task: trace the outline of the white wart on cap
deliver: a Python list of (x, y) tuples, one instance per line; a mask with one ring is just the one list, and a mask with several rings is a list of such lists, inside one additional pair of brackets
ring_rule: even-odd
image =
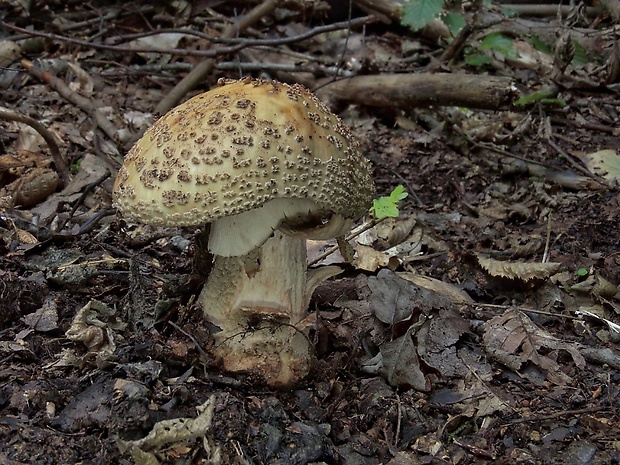
[(353, 219), (361, 217), (370, 206), (374, 192), (369, 163), (359, 152), (359, 145), (348, 127), (314, 95), (302, 86), (247, 78), (239, 81), (220, 80), (219, 87), (190, 99), (160, 118), (130, 150), (119, 173), (114, 188), (115, 203), (127, 218), (147, 224), (159, 226), (197, 226), (213, 222), (208, 248), (215, 254), (224, 256), (243, 255), (260, 245), (279, 227), (290, 233), (297, 231), (313, 234), (313, 228), (318, 230), (314, 237), (343, 234)]

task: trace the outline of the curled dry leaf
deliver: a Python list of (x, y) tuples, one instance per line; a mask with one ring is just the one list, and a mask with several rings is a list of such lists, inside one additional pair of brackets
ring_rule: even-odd
[(431, 277), (408, 272), (400, 272), (398, 275), (416, 285), (432, 291), (450, 299), (451, 301), (461, 303), (470, 303), (474, 301), (467, 293), (457, 286)]
[(424, 320), (420, 323), (412, 326), (407, 330), (406, 334), (390, 342), (384, 344), (380, 346), (381, 362), (381, 367), (379, 371), (389, 384), (393, 386), (408, 387), (421, 391), (428, 392), (431, 388), (431, 383), (430, 379), (422, 370), (419, 357), (413, 339), (413, 335), (418, 328), (423, 324)]
[(561, 263), (552, 262), (542, 263), (532, 263), (509, 261), (503, 261), (497, 260), (477, 254), (478, 261), (482, 268), (490, 275), (494, 277), (500, 277), (519, 280), (526, 282), (535, 279), (546, 279), (560, 271), (562, 267)]
[(429, 246), (430, 250), (435, 248), (429, 245), (431, 239), (417, 223), (416, 218), (403, 216), (396, 218), (386, 218), (367, 231), (363, 232), (356, 238), (354, 247), (356, 255), (352, 263), (356, 268), (373, 272), (381, 268), (387, 267), (393, 269), (409, 261), (422, 250), (423, 245)]
[(582, 370), (585, 366), (585, 359), (580, 353), (577, 345), (559, 340), (543, 329), (535, 325), (525, 313), (512, 309), (499, 316), (493, 318), (487, 322), (483, 339), (485, 350), (490, 357), (523, 376), (527, 377), (524, 371), (528, 364), (532, 364), (542, 371), (547, 380), (559, 385), (571, 383), (571, 377), (562, 371), (557, 359), (561, 351), (567, 352), (571, 356), (576, 367)]
[(19, 179), (5, 187), (12, 195), (14, 204), (23, 207), (30, 207), (39, 204), (52, 194), (58, 187), (60, 183), (60, 178), (56, 172), (47, 168), (35, 168)]
[(74, 92), (78, 92), (82, 94), (90, 97), (93, 93), (94, 89), (94, 82), (91, 76), (78, 64), (67, 61), (66, 64), (69, 69), (70, 69), (77, 79), (77, 82), (73, 82), (68, 85)]
[(129, 452), (134, 460), (134, 463), (155, 465), (160, 463), (155, 454), (157, 452), (167, 449), (169, 445), (184, 442), (199, 437), (205, 437), (212, 424), (214, 414), (215, 402), (215, 397), (211, 396), (205, 403), (197, 407), (199, 413), (196, 418), (180, 418), (168, 420), (163, 420), (155, 424), (153, 428), (146, 437), (138, 440), (125, 441), (120, 439), (117, 440), (117, 444), (122, 453)]
[(10, 205), (27, 208), (42, 202), (58, 188), (60, 181), (58, 174), (50, 168), (51, 159), (38, 153), (23, 150), (13, 155), (7, 154), (0, 156), (0, 197), (8, 197)]
[(355, 247), (356, 255), (353, 261), (354, 266), (358, 269), (373, 272), (380, 268), (386, 267), (389, 263), (390, 257), (382, 251), (378, 251), (369, 246), (359, 244)]
[(114, 319), (114, 311), (109, 308), (104, 304), (95, 300), (91, 300), (90, 302), (79, 310), (65, 334), (68, 339), (74, 342), (82, 342), (90, 352), (95, 352), (104, 357), (113, 353), (116, 347), (114, 340), (114, 330), (124, 329), (124, 324), (119, 322)]
[(385, 269), (379, 272), (377, 277), (368, 277), (368, 285), (371, 291), (369, 301), (371, 309), (375, 315), (381, 322), (392, 325), (410, 319), (415, 314), (419, 314), (423, 305), (433, 305), (432, 301), (427, 300), (427, 291), (403, 279), (393, 272)]

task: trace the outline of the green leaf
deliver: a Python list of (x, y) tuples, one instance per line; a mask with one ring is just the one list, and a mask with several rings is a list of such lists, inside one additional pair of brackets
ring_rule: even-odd
[(398, 203), (409, 195), (404, 189), (404, 186), (398, 185), (390, 194), (389, 196), (384, 196), (373, 200), (373, 204), (369, 211), (374, 214), (374, 217), (379, 220), (388, 217), (398, 217), (399, 215)]
[(80, 158), (78, 159), (70, 165), (70, 171), (73, 173), (77, 173), (78, 169), (79, 170), (82, 159)]
[(480, 51), (487, 51), (491, 50), (502, 54), (508, 57), (512, 57), (514, 58), (518, 57), (518, 54), (514, 48), (513, 44), (513, 40), (506, 36), (502, 34), (498, 33), (492, 33), (485, 37), (479, 47)]
[(408, 27), (413, 30), (416, 31), (424, 27), (441, 14), (444, 4), (444, 0), (410, 0), (402, 6), (402, 11), (401, 24)]
[(540, 39), (538, 35), (534, 34), (533, 33), (530, 37), (532, 43), (536, 49), (537, 50), (544, 53), (548, 54), (552, 54), (553, 53), (551, 47), (550, 47), (544, 42)]
[(555, 94), (552, 92), (547, 90), (543, 90), (529, 94), (523, 96), (513, 103), (517, 106), (525, 106), (535, 102), (537, 102), (551, 97)]
[(579, 268), (576, 273), (578, 277), (584, 277), (588, 275), (589, 273), (587, 269), (583, 268)]
[(571, 62), (571, 65), (576, 67), (583, 66), (589, 63), (589, 58), (583, 46), (577, 41), (573, 40), (573, 44), (575, 49), (575, 53)]
[(492, 60), (488, 56), (481, 54), (472, 54), (465, 57), (465, 63), (470, 66), (475, 67), (479, 67), (490, 64)]
[(407, 197), (408, 195), (403, 185), (398, 185), (391, 193), (389, 197), (393, 202), (397, 203)]
[(443, 22), (445, 23), (453, 37), (456, 36), (465, 25), (465, 20), (463, 15), (459, 13), (446, 13), (442, 18)]
[(548, 106), (563, 107), (567, 106), (567, 101), (563, 99), (559, 98), (543, 98), (540, 102)]

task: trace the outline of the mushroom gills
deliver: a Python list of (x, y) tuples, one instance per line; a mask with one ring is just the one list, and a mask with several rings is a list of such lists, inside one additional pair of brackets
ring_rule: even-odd
[(236, 215), (219, 219), (212, 223), (209, 239), (209, 251), (215, 255), (227, 257), (245, 255), (256, 248), (262, 246), (283, 221), (290, 220), (297, 224), (296, 219), (311, 216), (321, 218), (323, 211), (312, 199), (294, 199), (277, 198), (270, 201), (258, 208)]

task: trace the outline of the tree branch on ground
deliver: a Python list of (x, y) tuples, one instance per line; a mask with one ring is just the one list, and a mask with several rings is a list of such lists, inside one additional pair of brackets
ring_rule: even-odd
[(17, 122), (26, 124), (31, 127), (40, 134), (48, 145), (49, 146), (51, 155), (54, 161), (55, 166), (63, 185), (67, 185), (71, 179), (68, 167), (66, 162), (60, 151), (59, 146), (53, 133), (48, 130), (43, 124), (33, 118), (21, 114), (4, 108), (0, 108), (0, 119), (7, 121)]

